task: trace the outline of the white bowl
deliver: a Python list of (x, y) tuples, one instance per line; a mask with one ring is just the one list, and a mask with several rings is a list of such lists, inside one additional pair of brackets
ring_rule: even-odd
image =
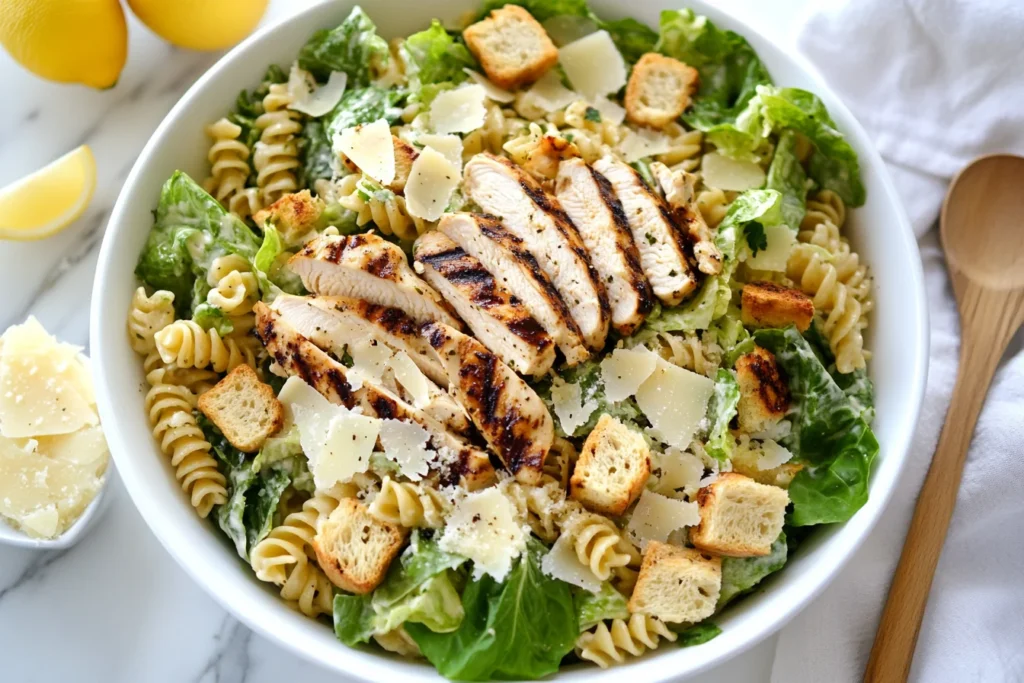
[[(339, 24), (354, 3), (348, 0), (320, 4), (248, 38), (202, 76), (167, 116), (144, 149), (127, 180), (112, 215), (101, 250), (93, 296), (91, 330), (99, 408), (118, 470), (141, 514), (172, 556), (217, 600), (250, 627), (303, 656), (337, 671), (369, 680), (438, 680), (430, 666), (340, 644), (326, 625), (309, 620), (285, 606), (274, 587), (258, 581), (212, 524), (199, 519), (175, 480), (171, 468), (153, 440), (143, 405), (144, 380), (140, 360), (130, 351), (124, 320), (136, 282), (132, 272), (149, 230), (161, 184), (179, 168), (200, 179), (207, 173), (205, 125), (229, 111), (239, 90), (258, 83), (268, 63), (290, 64), (312, 31)], [(861, 158), (868, 203), (851, 214), (853, 244), (874, 273), (876, 302), (868, 341), (874, 355), (870, 370), (877, 390), (877, 416), (874, 426), (882, 450), (874, 466), (869, 501), (848, 523), (818, 530), (781, 572), (766, 580), (764, 589), (742, 601), (718, 620), (724, 633), (706, 644), (684, 649), (668, 646), (607, 672), (591, 667), (573, 667), (559, 673), (558, 680), (622, 680), (662, 681), (696, 673), (747, 649), (782, 626), (821, 591), (859, 547), (883, 510), (902, 468), (919, 411), (926, 375), (928, 351), (925, 295), (916, 241), (882, 162), (862, 128), (814, 70), (801, 57), (776, 46), (737, 19), (700, 0), (688, 0), (694, 10), (747, 37), (779, 84), (804, 88), (819, 94)], [(434, 16), (449, 21), (476, 5), (476, 0), (376, 0), (365, 5), (384, 36), (392, 37), (422, 30)], [(640, 3), (617, 0), (593, 0), (594, 11), (607, 18), (629, 16), (657, 27), (659, 10), (679, 6), (667, 0)]]

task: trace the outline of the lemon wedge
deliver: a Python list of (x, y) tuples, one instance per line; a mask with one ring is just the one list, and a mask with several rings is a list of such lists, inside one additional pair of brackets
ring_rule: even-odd
[(87, 145), (83, 145), (28, 176), (0, 189), (0, 239), (21, 240), (38, 240), (60, 232), (78, 218), (90, 202), (96, 185), (96, 167), (92, 151)]

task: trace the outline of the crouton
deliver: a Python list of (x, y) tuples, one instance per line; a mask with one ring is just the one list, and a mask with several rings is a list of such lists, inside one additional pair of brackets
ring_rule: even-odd
[(406, 530), (401, 526), (378, 520), (370, 514), (367, 507), (354, 498), (344, 498), (329, 516), (320, 522), (312, 543), (319, 565), (334, 585), (346, 591), (357, 594), (365, 594), (374, 590), (384, 579), (391, 562), (399, 554), (405, 539)]
[(698, 622), (712, 615), (715, 610), (721, 587), (721, 559), (691, 548), (683, 548), (651, 540), (647, 546), (634, 590), (627, 605), (630, 612), (647, 614), (668, 622)]
[(604, 414), (586, 440), (570, 481), (570, 496), (589, 510), (612, 516), (621, 516), (642, 492), (651, 472), (650, 451), (643, 437), (609, 415)]
[(199, 397), (198, 406), (201, 412), (217, 426), (232, 445), (241, 451), (250, 453), (259, 450), (266, 438), (280, 430), (284, 418), (283, 407), (270, 386), (260, 381), (255, 371), (249, 365), (239, 365), (212, 388)]
[(302, 191), (285, 195), (273, 203), (253, 215), (253, 221), (261, 228), (269, 223), (276, 228), (285, 242), (289, 244), (300, 244), (303, 238), (318, 228), (318, 223), (325, 206), (323, 200), (312, 196), (309, 190)]
[(661, 128), (676, 120), (690, 104), (692, 95), (696, 91), (699, 81), (698, 72), (692, 67), (676, 59), (655, 53), (646, 53), (635, 64), (627, 85), (625, 97), (626, 114), (629, 121), (639, 125)]
[(761, 469), (764, 451), (759, 441), (746, 441), (740, 443), (733, 451), (730, 460), (733, 472), (746, 476), (762, 484), (784, 488), (788, 488), (795, 476), (803, 469), (803, 465), (799, 463), (788, 462), (766, 469)]
[(752, 352), (742, 355), (736, 360), (735, 365), (740, 391), (738, 408), (739, 429), (750, 434), (764, 431), (781, 420), (789, 409), (789, 388), (773, 354), (764, 348), (756, 346)]
[(516, 5), (507, 5), (502, 8), (492, 11), (489, 17), (466, 28), (462, 35), (469, 49), (480, 63), (489, 79), (501, 89), (514, 89), (535, 81), (558, 61), (558, 51), (544, 29), (526, 9)]
[(759, 483), (741, 474), (731, 472), (720, 475), (715, 481), (698, 492), (697, 497), (701, 519), (700, 524), (690, 530), (690, 542), (699, 549), (715, 554), (736, 557), (764, 556), (770, 554), (771, 545), (777, 538), (783, 527), (786, 508), (789, 502), (788, 494), (784, 489)]
[(801, 291), (768, 282), (757, 282), (744, 285), (741, 298), (742, 318), (743, 324), (759, 327), (783, 327), (793, 324), (802, 332), (807, 330), (813, 318), (814, 308), (812, 299)]
[[(412, 164), (418, 156), (418, 152), (413, 146), (396, 136), (392, 135), (395, 163), (395, 179), (386, 187), (396, 193), (403, 193), (408, 180)], [(341, 155), (341, 162), (351, 173), (360, 173), (361, 169), (348, 157)]]

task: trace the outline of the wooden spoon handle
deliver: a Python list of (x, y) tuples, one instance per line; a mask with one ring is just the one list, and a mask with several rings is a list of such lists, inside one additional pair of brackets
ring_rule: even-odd
[[(991, 308), (996, 303), (1012, 303), (1013, 295), (988, 291), (971, 285), (960, 289), (962, 340), (958, 376), (940, 439), (918, 499), (898, 566), (896, 570), (865, 673), (864, 683), (901, 683), (907, 680), (920, 627), (935, 571), (955, 505), (963, 468), (975, 425), (996, 367), (1010, 338), (1019, 325), (1022, 300), (1018, 294), (1016, 311), (1012, 305), (997, 314)], [(1009, 307), (1009, 320), (1005, 316)]]

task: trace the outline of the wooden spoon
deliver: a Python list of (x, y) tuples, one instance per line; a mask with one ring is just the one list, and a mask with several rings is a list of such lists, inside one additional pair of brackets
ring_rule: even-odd
[(954, 179), (942, 209), (940, 233), (958, 304), (961, 330), (960, 364), (955, 388), (938, 445), (918, 500), (865, 673), (865, 683), (906, 682), (934, 573), (954, 508), (969, 444), (994, 371), (1008, 343), (1024, 321), (1024, 158), (1010, 155), (994, 155), (977, 158)]

